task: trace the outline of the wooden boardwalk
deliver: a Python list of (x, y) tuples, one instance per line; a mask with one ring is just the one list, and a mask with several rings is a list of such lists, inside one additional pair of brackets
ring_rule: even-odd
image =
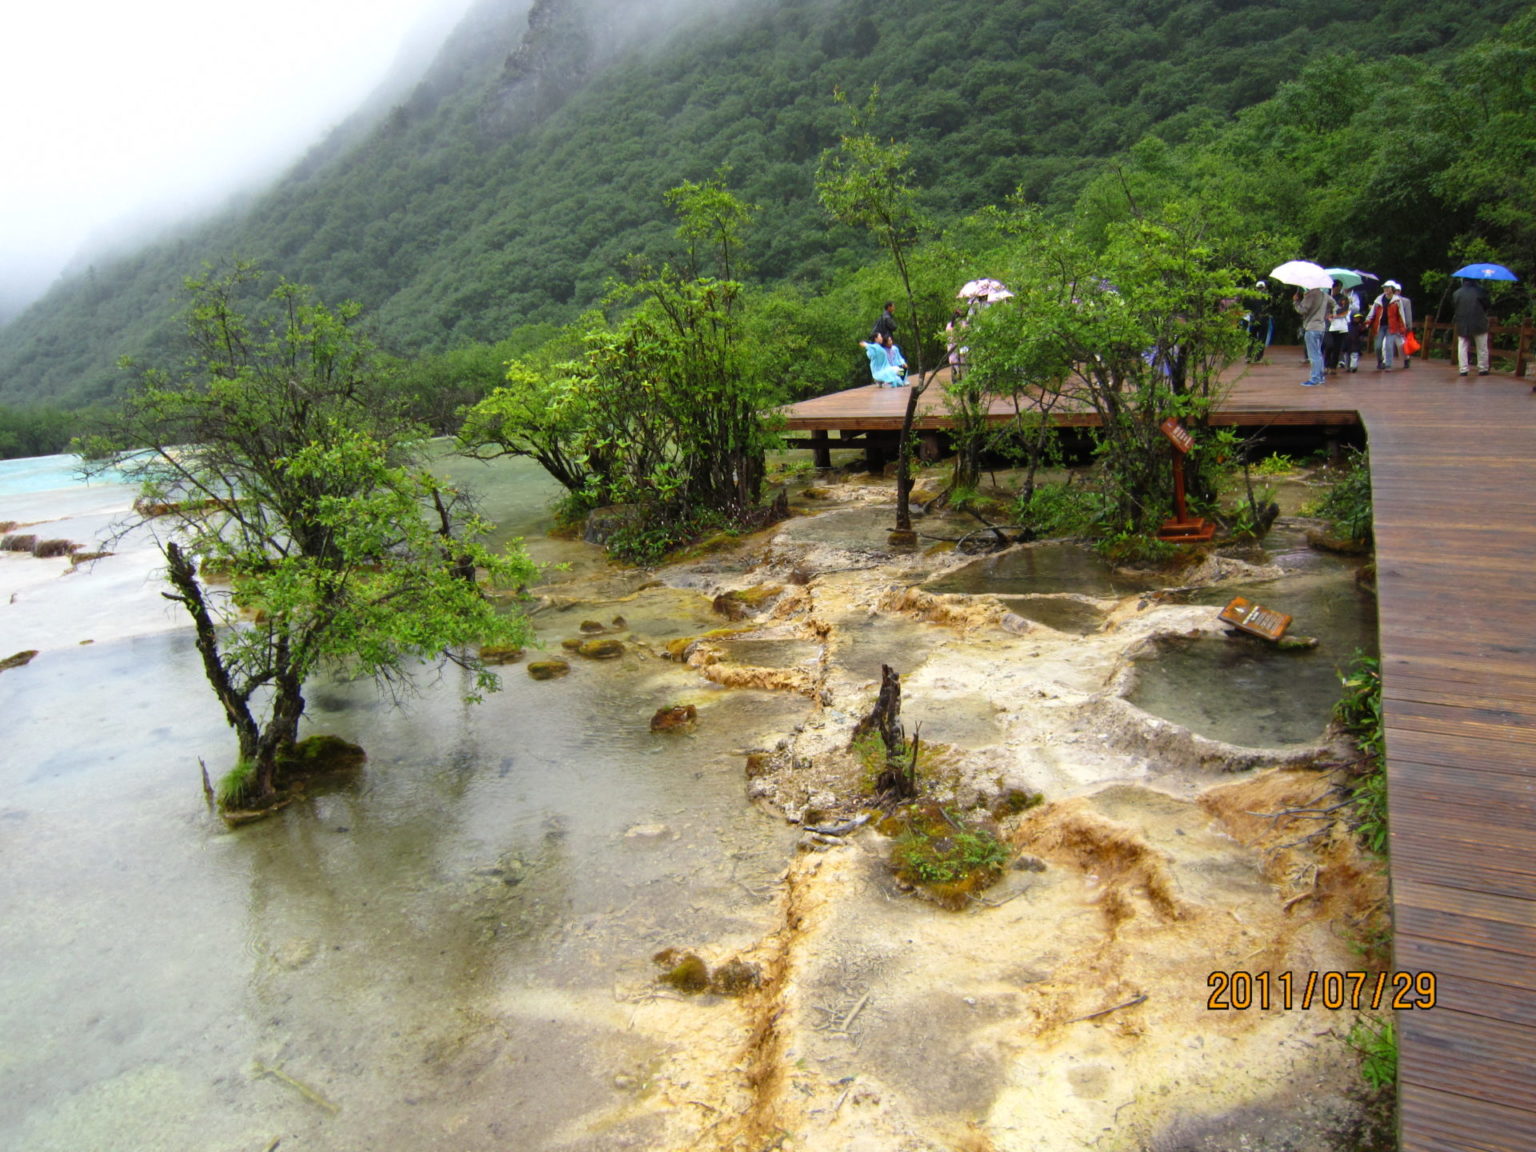
[[(1387, 731), (1391, 865), (1395, 926), (1395, 971), (1435, 973), (1437, 1001), (1433, 1009), (1398, 1011), (1401, 1148), (1404, 1152), (1531, 1152), (1536, 1149), (1536, 604), (1527, 583), (1536, 580), (1536, 398), (1529, 381), (1499, 374), (1463, 379), (1446, 363), (1417, 361), (1411, 370), (1340, 375), (1319, 389), (1298, 386), (1306, 374), (1295, 349), (1274, 349), (1271, 364), (1248, 370), (1221, 413), (1239, 424), (1363, 424), (1369, 437), (1375, 520), (1381, 654)], [(867, 388), (809, 401), (790, 410), (790, 429), (886, 429), (899, 426), (907, 392)], [(942, 427), (942, 413), (926, 402), (922, 427)]]

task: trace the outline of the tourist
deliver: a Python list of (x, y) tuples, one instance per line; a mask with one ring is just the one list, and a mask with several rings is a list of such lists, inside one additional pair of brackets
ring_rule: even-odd
[(1464, 279), (1452, 297), (1460, 376), (1468, 377), (1472, 350), (1475, 344), (1478, 375), (1485, 376), (1489, 374), (1490, 363), (1489, 348), (1489, 298), (1484, 285), (1472, 279)]
[(1248, 363), (1259, 363), (1263, 361), (1267, 348), (1273, 337), (1274, 325), (1270, 310), (1269, 288), (1266, 281), (1258, 280), (1252, 294), (1256, 300), (1255, 306), (1244, 315), (1244, 325), (1249, 338), (1247, 357)]
[(875, 322), (869, 340), (877, 342), (884, 336), (894, 340), (896, 325), (894, 317), (894, 303), (889, 301), (884, 303), (882, 311)]
[(1343, 350), (1343, 358), (1345, 362), (1341, 367), (1351, 373), (1357, 372), (1361, 351), (1365, 347), (1366, 331), (1364, 320), (1364, 314), (1360, 309), (1357, 295), (1349, 294), (1354, 302), (1348, 318), (1348, 327)]
[(887, 335), (881, 335), (879, 342), (886, 352), (889, 366), (897, 372), (899, 378), (895, 386), (901, 386), (905, 384), (908, 367), (903, 354), (892, 338)]
[[(1402, 351), (1404, 338), (1412, 328), (1411, 301), (1401, 294), (1401, 285), (1393, 279), (1383, 283), (1383, 290), (1373, 303), (1367, 318), (1367, 324), (1373, 335), (1378, 355), (1378, 370), (1391, 371), (1396, 352)], [(1410, 366), (1405, 350), (1403, 360), (1404, 370)]]
[(1349, 300), (1342, 285), (1335, 283), (1328, 298), (1327, 327), (1325, 338), (1324, 357), (1326, 370), (1330, 373), (1343, 368), (1345, 345), (1348, 339), (1351, 312)]
[(1327, 293), (1320, 287), (1314, 287), (1295, 295), (1293, 304), (1300, 317), (1307, 359), (1311, 367), (1311, 373), (1308, 379), (1302, 382), (1303, 386), (1319, 386), (1325, 383), (1326, 375), (1323, 353), (1323, 346), (1329, 306)]
[(866, 354), (873, 383), (880, 387), (900, 387), (906, 382), (901, 371), (892, 365), (889, 353), (884, 343), (877, 340), (859, 342)]
[(957, 381), (962, 377), (968, 348), (961, 345), (962, 331), (967, 325), (967, 314), (965, 310), (957, 308), (952, 311), (952, 316), (946, 327), (947, 358), (951, 369), (951, 379)]

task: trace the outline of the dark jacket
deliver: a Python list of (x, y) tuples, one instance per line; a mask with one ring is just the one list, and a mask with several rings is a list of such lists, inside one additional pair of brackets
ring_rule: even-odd
[(1458, 336), (1465, 337), (1480, 335), (1489, 332), (1488, 306), (1489, 299), (1485, 289), (1475, 284), (1464, 284), (1452, 294), (1455, 330)]
[(889, 335), (894, 341), (895, 331), (895, 322), (892, 313), (887, 310), (882, 310), (874, 325), (871, 335), (871, 340), (877, 340), (880, 335)]

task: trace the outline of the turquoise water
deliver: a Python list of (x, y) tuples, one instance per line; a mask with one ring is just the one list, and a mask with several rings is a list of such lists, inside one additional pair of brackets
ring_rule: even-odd
[[(81, 476), (82, 460), (74, 455), (55, 455), (35, 458), (0, 459), (0, 498), (18, 494), (53, 491), (72, 488), (86, 483)], [(121, 481), (116, 473), (109, 473), (88, 483), (94, 485), (109, 485)]]

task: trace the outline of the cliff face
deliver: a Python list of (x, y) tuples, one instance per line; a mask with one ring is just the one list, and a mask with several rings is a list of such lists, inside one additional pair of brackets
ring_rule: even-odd
[(500, 137), (515, 135), (551, 114), (588, 79), (594, 66), (594, 39), (588, 23), (592, 15), (584, 5), (570, 0), (536, 0), (527, 16), (526, 29), (515, 49), (507, 56), (499, 79), (482, 108), (479, 122), (483, 130)]

